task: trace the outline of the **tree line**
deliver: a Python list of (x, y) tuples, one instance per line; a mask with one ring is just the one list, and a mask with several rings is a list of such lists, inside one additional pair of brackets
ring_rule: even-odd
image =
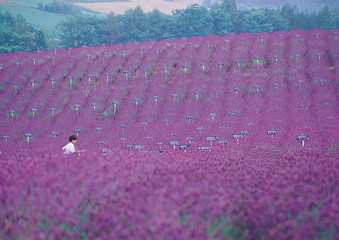
[(238, 34), (244, 32), (249, 32), (255, 34), (261, 32), (289, 31), (296, 29), (308, 30), (315, 29), (322, 29), (327, 30), (338, 28), (339, 22), (337, 15), (326, 6), (322, 10), (317, 13), (312, 13), (298, 12), (290, 6), (286, 6), (281, 9), (274, 10), (265, 8), (242, 11), (237, 10), (236, 5), (234, 0), (226, 0), (209, 9), (205, 7), (197, 5), (193, 5), (182, 10), (175, 10), (172, 15), (167, 15), (163, 14), (157, 10), (146, 14), (140, 7), (127, 11), (122, 15), (115, 15), (111, 13), (105, 18), (82, 16), (74, 16), (62, 22), (57, 26), (60, 31), (60, 39), (63, 47), (78, 47), (84, 45), (97, 45), (101, 43), (112, 44), (118, 43), (139, 42), (151, 40), (155, 40), (179, 38), (188, 38), (194, 36), (223, 35), (231, 33)]
[(14, 16), (8, 12), (2, 13), (0, 8), (0, 53), (5, 53), (23, 51), (35, 51), (40, 50), (47, 49), (47, 43), (46, 45), (45, 35), (43, 31), (37, 30), (30, 26), (24, 18), (20, 15)]
[(82, 10), (80, 8), (68, 3), (61, 2), (54, 0), (55, 1), (46, 4), (40, 3), (38, 5), (38, 9), (41, 10), (42, 10), (55, 13), (68, 14), (77, 14), (77, 13)]
[[(166, 15), (157, 10), (146, 14), (140, 7), (126, 11), (124, 15), (116, 15), (111, 13), (104, 17), (100, 17), (85, 15), (76, 15), (68, 18), (60, 22), (57, 26), (59, 33), (60, 47), (64, 48), (75, 47), (79, 47), (85, 45), (95, 46), (103, 43), (108, 44), (135, 42), (154, 40), (181, 38), (188, 38), (194, 36), (223, 35), (231, 33), (238, 34), (244, 32), (249, 32), (255, 34), (261, 32), (289, 31), (296, 29), (300, 29), (308, 31), (312, 29), (322, 29), (327, 30), (334, 29), (339, 27), (339, 18), (335, 11), (331, 10), (326, 6), (320, 11), (316, 13), (297, 12), (295, 8), (288, 6), (276, 10), (264, 8), (240, 11), (237, 8), (234, 0), (224, 0), (211, 8), (197, 5), (193, 5), (182, 10), (175, 10), (172, 15)], [(32, 41), (41, 40), (31, 46), (28, 50), (40, 49), (46, 48), (46, 41), (43, 43), (43, 35), (38, 31), (34, 30), (33, 35), (38, 33), (40, 38), (35, 37), (31, 38)], [(3, 31), (6, 27), (1, 20), (0, 27), (0, 39)], [(15, 47), (13, 48), (6, 48), (6, 51), (20, 51), (24, 49)]]
[[(243, 10), (248, 9), (262, 7), (262, 8), (266, 7), (270, 8), (275, 7), (281, 7), (281, 8), (286, 5), (294, 6), (293, 7), (294, 9), (298, 9), (298, 11), (306, 11), (310, 13), (315, 12), (313, 11), (318, 12), (323, 7), (326, 5), (333, 7), (339, 7), (339, 3), (338, 1), (328, 0), (305, 0), (301, 1), (291, 0), (255, 0), (257, 1), (249, 0), (236, 0), (238, 8)], [(209, 2), (211, 0), (205, 0), (205, 2)]]

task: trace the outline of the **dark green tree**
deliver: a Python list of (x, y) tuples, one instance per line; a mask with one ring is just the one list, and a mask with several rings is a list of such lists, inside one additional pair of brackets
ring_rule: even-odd
[(219, 6), (221, 8), (226, 12), (230, 14), (233, 14), (237, 12), (237, 9), (235, 0), (222, 0)]
[(235, 0), (222, 0), (220, 3), (215, 5), (212, 9), (220, 9), (224, 12), (228, 14), (229, 14), (231, 24), (229, 25), (231, 28), (231, 32), (234, 33), (240, 33), (245, 31), (246, 30), (246, 26), (244, 22), (244, 14), (245, 12), (238, 11), (237, 8)]
[(282, 9), (281, 12), (281, 13), (283, 17), (286, 21), (288, 25), (288, 30), (293, 29), (293, 27), (295, 24), (296, 20), (295, 15), (295, 10), (293, 9), (297, 8), (295, 6), (292, 8), (289, 4), (285, 4)]
[(233, 26), (232, 22), (231, 21), (231, 15), (220, 8), (213, 8), (211, 11), (211, 15), (213, 19), (213, 33), (217, 35), (223, 35), (231, 33)]
[(148, 40), (155, 40), (157, 41), (162, 39), (167, 38), (168, 35), (165, 34), (167, 28), (166, 24), (167, 26), (168, 20), (167, 22), (168, 17), (169, 16), (167, 16), (159, 11), (160, 10), (154, 10), (154, 11), (148, 14), (147, 16), (148, 36)]
[(119, 19), (123, 29), (124, 33), (121, 39), (124, 43), (131, 42), (137, 42), (146, 41), (147, 39), (148, 34), (147, 17), (146, 15), (140, 7), (134, 8), (136, 9), (126, 11), (124, 15), (121, 15)]
[(36, 47), (34, 50), (34, 51), (37, 50), (43, 50), (47, 49), (47, 46), (46, 39), (45, 35), (43, 31), (33, 29), (34, 35), (34, 39)]
[(38, 9), (41, 10), (57, 13), (68, 14), (77, 14), (77, 13), (82, 10), (78, 7), (77, 7), (74, 5), (63, 2), (62, 2), (55, 0), (54, 1), (44, 5), (41, 3), (38, 4)]
[(333, 13), (334, 19), (335, 29), (338, 29), (339, 27), (339, 8), (335, 8), (337, 9), (334, 9)]
[(178, 35), (178, 29), (180, 29), (181, 25), (178, 19), (180, 17), (176, 16), (169, 16), (167, 15), (164, 20), (163, 23), (164, 28), (163, 37), (162, 39), (169, 39), (180, 38), (180, 35)]
[(329, 30), (335, 28), (335, 20), (327, 4), (326, 6), (324, 6), (322, 10), (318, 13), (317, 20), (317, 28), (323, 29), (325, 30)]
[(14, 16), (8, 12), (3, 14), (0, 8), (0, 52), (2, 53), (22, 51), (33, 51), (46, 49), (46, 43), (44, 34), (42, 31), (36, 30), (28, 24), (24, 18), (20, 15)]
[(244, 20), (246, 24), (246, 32), (256, 33), (263, 32), (269, 32), (271, 33), (275, 31), (285, 31), (288, 29), (288, 25), (279, 10), (261, 9), (250, 10), (244, 17)]
[(175, 16), (177, 16), (177, 29), (176, 33), (177, 37), (182, 37), (203, 36), (207, 36), (211, 34), (213, 30), (213, 19), (209, 11), (204, 7), (195, 4), (183, 10), (176, 10), (174, 13)]
[(115, 43), (119, 43), (122, 42), (122, 38), (124, 34), (124, 30), (119, 18), (119, 16), (114, 15), (114, 13), (112, 11), (111, 13), (107, 15), (105, 31), (106, 31), (106, 35), (105, 33), (106, 38), (104, 42), (111, 45)]
[(106, 27), (105, 20), (104, 18), (99, 18), (94, 16), (80, 15), (69, 17), (65, 20), (61, 21), (57, 26), (57, 28), (60, 32), (60, 38), (62, 46), (66, 48), (71, 47), (80, 47), (84, 45), (95, 46), (103, 43), (106, 38), (107, 40), (107, 32), (105, 31)]

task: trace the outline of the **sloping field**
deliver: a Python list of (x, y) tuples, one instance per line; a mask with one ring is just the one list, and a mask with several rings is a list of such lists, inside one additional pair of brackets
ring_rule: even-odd
[[(0, 239), (339, 239), (339, 217), (338, 213), (339, 183), (339, 113), (338, 109), (339, 79), (338, 75), (339, 41), (337, 30), (329, 31), (316, 30), (309, 32), (302, 31), (216, 36), (92, 47), (29, 53), (0, 54)], [(72, 133), (78, 136), (77, 149), (86, 149), (82, 154), (63, 155), (61, 150)]]
[(171, 1), (159, 0), (131, 0), (127, 2), (107, 2), (85, 3), (74, 3), (75, 5), (83, 7), (97, 12), (104, 13), (108, 14), (108, 13), (112, 12), (116, 14), (124, 14), (127, 10), (136, 8), (138, 5), (142, 8), (144, 12), (150, 12), (156, 9), (166, 14), (172, 14), (172, 11), (179, 9), (184, 9), (190, 5), (197, 4), (201, 5), (205, 1), (201, 0), (175, 0)]
[[(13, 1), (5, 0), (0, 0), (0, 6), (3, 12), (7, 11), (15, 15), (19, 14), (23, 16), (33, 27), (40, 29), (45, 30), (49, 33), (55, 33), (55, 26), (61, 21), (66, 19), (71, 14), (62, 14), (45, 11), (38, 9), (38, 3), (45, 4), (50, 4), (54, 0), (11, 0)], [(79, 13), (83, 14), (87, 14), (99, 16), (103, 14), (98, 13), (94, 13), (87, 9), (82, 8)]]
[[(108, 147), (115, 147), (127, 144), (142, 145), (149, 150), (159, 149), (159, 142), (179, 141), (180, 144), (188, 143), (187, 137), (194, 137), (194, 149), (198, 144), (218, 146), (219, 140), (227, 140), (231, 149), (248, 149), (258, 146), (268, 146), (281, 151), (301, 146), (328, 148), (338, 143), (338, 77), (337, 73), (338, 45), (336, 31), (329, 32), (317, 31), (308, 32), (297, 31), (290, 33), (259, 34), (255, 35), (247, 34), (185, 39), (91, 47), (50, 52), (20, 53), (1, 56), (0, 61), (3, 65), (1, 72), (1, 135), (10, 135), (10, 141), (21, 147), (31, 146), (43, 139), (47, 140), (50, 148), (59, 149), (61, 143), (59, 139), (65, 139), (77, 129), (83, 145), (97, 151), (102, 147), (98, 140), (106, 141)], [(28, 146), (23, 139), (26, 133), (32, 134), (32, 142)], [(56, 130), (60, 137), (55, 139), (50, 134)], [(303, 141), (301, 136), (297, 142), (297, 137), (302, 135), (307, 139)]]

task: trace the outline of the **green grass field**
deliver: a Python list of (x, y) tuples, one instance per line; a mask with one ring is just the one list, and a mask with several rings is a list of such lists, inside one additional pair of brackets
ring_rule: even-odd
[(39, 3), (46, 4), (53, 2), (53, 0), (10, 0), (10, 2), (22, 5), (23, 6), (24, 6), (30, 7), (37, 8)]
[(38, 29), (43, 30), (50, 33), (53, 32), (55, 27), (59, 22), (67, 17), (67, 15), (61, 14), (56, 14), (39, 10), (35, 9), (26, 8), (22, 8), (14, 6), (4, 6), (6, 7), (2, 7), (2, 11), (5, 12), (7, 11), (14, 15), (21, 14), (34, 28)]
[[(46, 11), (40, 10), (38, 8), (38, 3), (48, 4), (54, 1), (52, 0), (12, 0), (10, 1), (6, 1), (10, 4), (0, 4), (2, 12), (6, 12), (7, 11), (15, 15), (19, 14), (23, 16), (34, 28), (39, 29), (44, 31), (48, 34), (54, 35), (56, 31), (55, 30), (55, 26), (61, 21), (65, 19), (71, 15), (54, 13)], [(79, 14), (87, 14), (91, 15), (104, 16), (103, 14), (97, 13), (87, 10), (83, 8), (78, 8), (80, 9)]]

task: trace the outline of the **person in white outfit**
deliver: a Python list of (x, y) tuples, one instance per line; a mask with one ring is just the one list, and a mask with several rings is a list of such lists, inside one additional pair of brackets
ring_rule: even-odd
[(77, 140), (77, 137), (75, 135), (71, 135), (69, 138), (69, 140), (70, 142), (61, 149), (64, 151), (64, 154), (77, 153), (84, 152), (84, 150), (78, 151), (76, 151), (75, 146), (74, 146)]

